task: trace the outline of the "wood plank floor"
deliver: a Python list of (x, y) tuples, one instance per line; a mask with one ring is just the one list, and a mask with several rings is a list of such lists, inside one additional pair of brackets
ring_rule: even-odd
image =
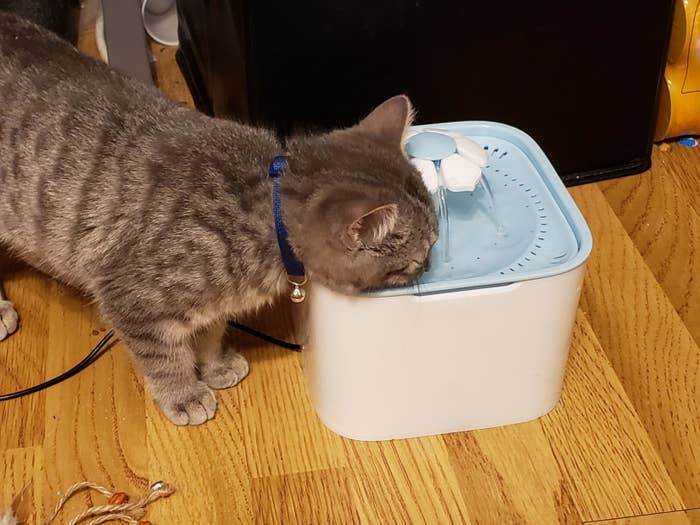
[[(641, 175), (571, 189), (593, 232), (595, 247), (588, 265), (562, 400), (554, 411), (540, 420), (508, 427), (395, 442), (365, 443), (343, 439), (321, 426), (309, 401), (299, 356), (238, 334), (233, 335), (251, 363), (252, 374), (238, 387), (221, 393), (217, 418), (202, 427), (178, 428), (164, 420), (145, 393), (120, 342), (81, 375), (39, 394), (0, 405), (0, 506), (26, 489), (31, 523), (53, 506), (59, 493), (74, 482), (89, 479), (129, 493), (139, 493), (159, 478), (177, 486), (177, 494), (155, 504), (148, 518), (155, 524), (203, 523), (318, 524), (511, 524), (700, 525), (700, 199), (700, 150), (672, 144), (667, 152), (655, 147), (652, 170)], [(5, 268), (8, 295), (17, 305), (22, 319), (21, 331), (0, 345), (0, 392), (14, 391), (60, 373), (83, 357), (107, 330), (86, 298), (26, 267), (10, 262)], [(169, 49), (154, 47), (161, 87), (173, 98), (192, 104)], [(292, 333), (290, 312), (284, 308), (263, 314), (255, 324), (280, 336)], [(67, 515), (98, 499), (85, 496), (70, 504)], [(81, 47), (95, 54), (90, 34), (84, 34)]]

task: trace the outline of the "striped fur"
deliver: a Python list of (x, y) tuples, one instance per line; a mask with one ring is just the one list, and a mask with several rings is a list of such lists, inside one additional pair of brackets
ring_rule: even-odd
[[(274, 156), (283, 152), (273, 132), (209, 117), (169, 101), (156, 90), (124, 76), (87, 57), (49, 32), (9, 15), (0, 13), (0, 244), (35, 267), (88, 293), (129, 347), (166, 416), (178, 424), (200, 424), (213, 416), (217, 403), (211, 389), (232, 386), (243, 378), (249, 368), (238, 354), (220, 347), (224, 320), (270, 303), (288, 288), (275, 239), (267, 165)], [(431, 199), (398, 144), (412, 110), (407, 98), (395, 96), (353, 128), (316, 136), (298, 136), (288, 141), (289, 168), (282, 181), (282, 199), (292, 247), (305, 264), (312, 278), (336, 289), (353, 292), (370, 287), (407, 282), (421, 271), (436, 236), (436, 221)], [(394, 221), (367, 220), (368, 213), (388, 207), (398, 213)], [(383, 228), (357, 236), (357, 229)]]

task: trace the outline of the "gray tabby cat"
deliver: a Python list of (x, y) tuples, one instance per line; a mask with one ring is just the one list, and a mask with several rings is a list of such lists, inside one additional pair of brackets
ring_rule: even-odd
[[(229, 121), (213, 119), (169, 101), (156, 90), (124, 76), (87, 57), (49, 32), (11, 15), (0, 13), (0, 244), (42, 271), (88, 293), (125, 343), (145, 375), (147, 386), (167, 417), (176, 424), (200, 424), (213, 417), (217, 405), (213, 389), (232, 387), (249, 373), (246, 360), (232, 349), (222, 348), (225, 320), (267, 305), (290, 290), (275, 237), (268, 166), (274, 156), (285, 153), (290, 161), (281, 180), (283, 211), (291, 245), (313, 280), (343, 292), (408, 283), (422, 271), (437, 235), (437, 221), (429, 193), (402, 151), (402, 137), (413, 115), (408, 98), (401, 96), (387, 100), (356, 126), (326, 134), (291, 138), (284, 149), (273, 133)], [(10, 302), (0, 298), (0, 339), (17, 328), (17, 318)]]

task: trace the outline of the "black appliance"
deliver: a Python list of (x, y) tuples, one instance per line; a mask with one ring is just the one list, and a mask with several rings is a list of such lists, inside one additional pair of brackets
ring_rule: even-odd
[(180, 49), (177, 58), (199, 109), (210, 114), (273, 126), (284, 134), (297, 127), (325, 128), (354, 123), (375, 105), (396, 93), (408, 93), (418, 110), (418, 123), (466, 120), (492, 120), (510, 124), (525, 130), (541, 145), (566, 183), (573, 184), (641, 172), (649, 167), (658, 91), (664, 66), (674, 4), (672, 0), (563, 2), (559, 0), (483, 2), (447, 0), (309, 0), (303, 3), (278, 0), (177, 0), (180, 23)]

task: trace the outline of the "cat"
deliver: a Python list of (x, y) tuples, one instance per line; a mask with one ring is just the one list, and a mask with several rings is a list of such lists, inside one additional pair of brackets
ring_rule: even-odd
[[(268, 167), (275, 155), (288, 155), (288, 164), (280, 180), (283, 217), (292, 250), (305, 266), (310, 280), (345, 293), (408, 284), (424, 270), (437, 235), (437, 218), (431, 197), (403, 150), (403, 140), (414, 114), (408, 97), (400, 95), (383, 102), (355, 126), (315, 135), (290, 136), (284, 147), (272, 131), (226, 120), (212, 118), (166, 99), (158, 91), (83, 55), (67, 42), (33, 24), (0, 12), (0, 244), (36, 268), (87, 293), (126, 345), (144, 375), (146, 385), (165, 416), (177, 425), (198, 425), (214, 417), (217, 402), (213, 390), (234, 386), (249, 373), (244, 357), (221, 343), (227, 319), (257, 310), (291, 291), (276, 238)], [(1, 323), (8, 334), (16, 329), (16, 315), (11, 303), (3, 297), (0, 306)]]

